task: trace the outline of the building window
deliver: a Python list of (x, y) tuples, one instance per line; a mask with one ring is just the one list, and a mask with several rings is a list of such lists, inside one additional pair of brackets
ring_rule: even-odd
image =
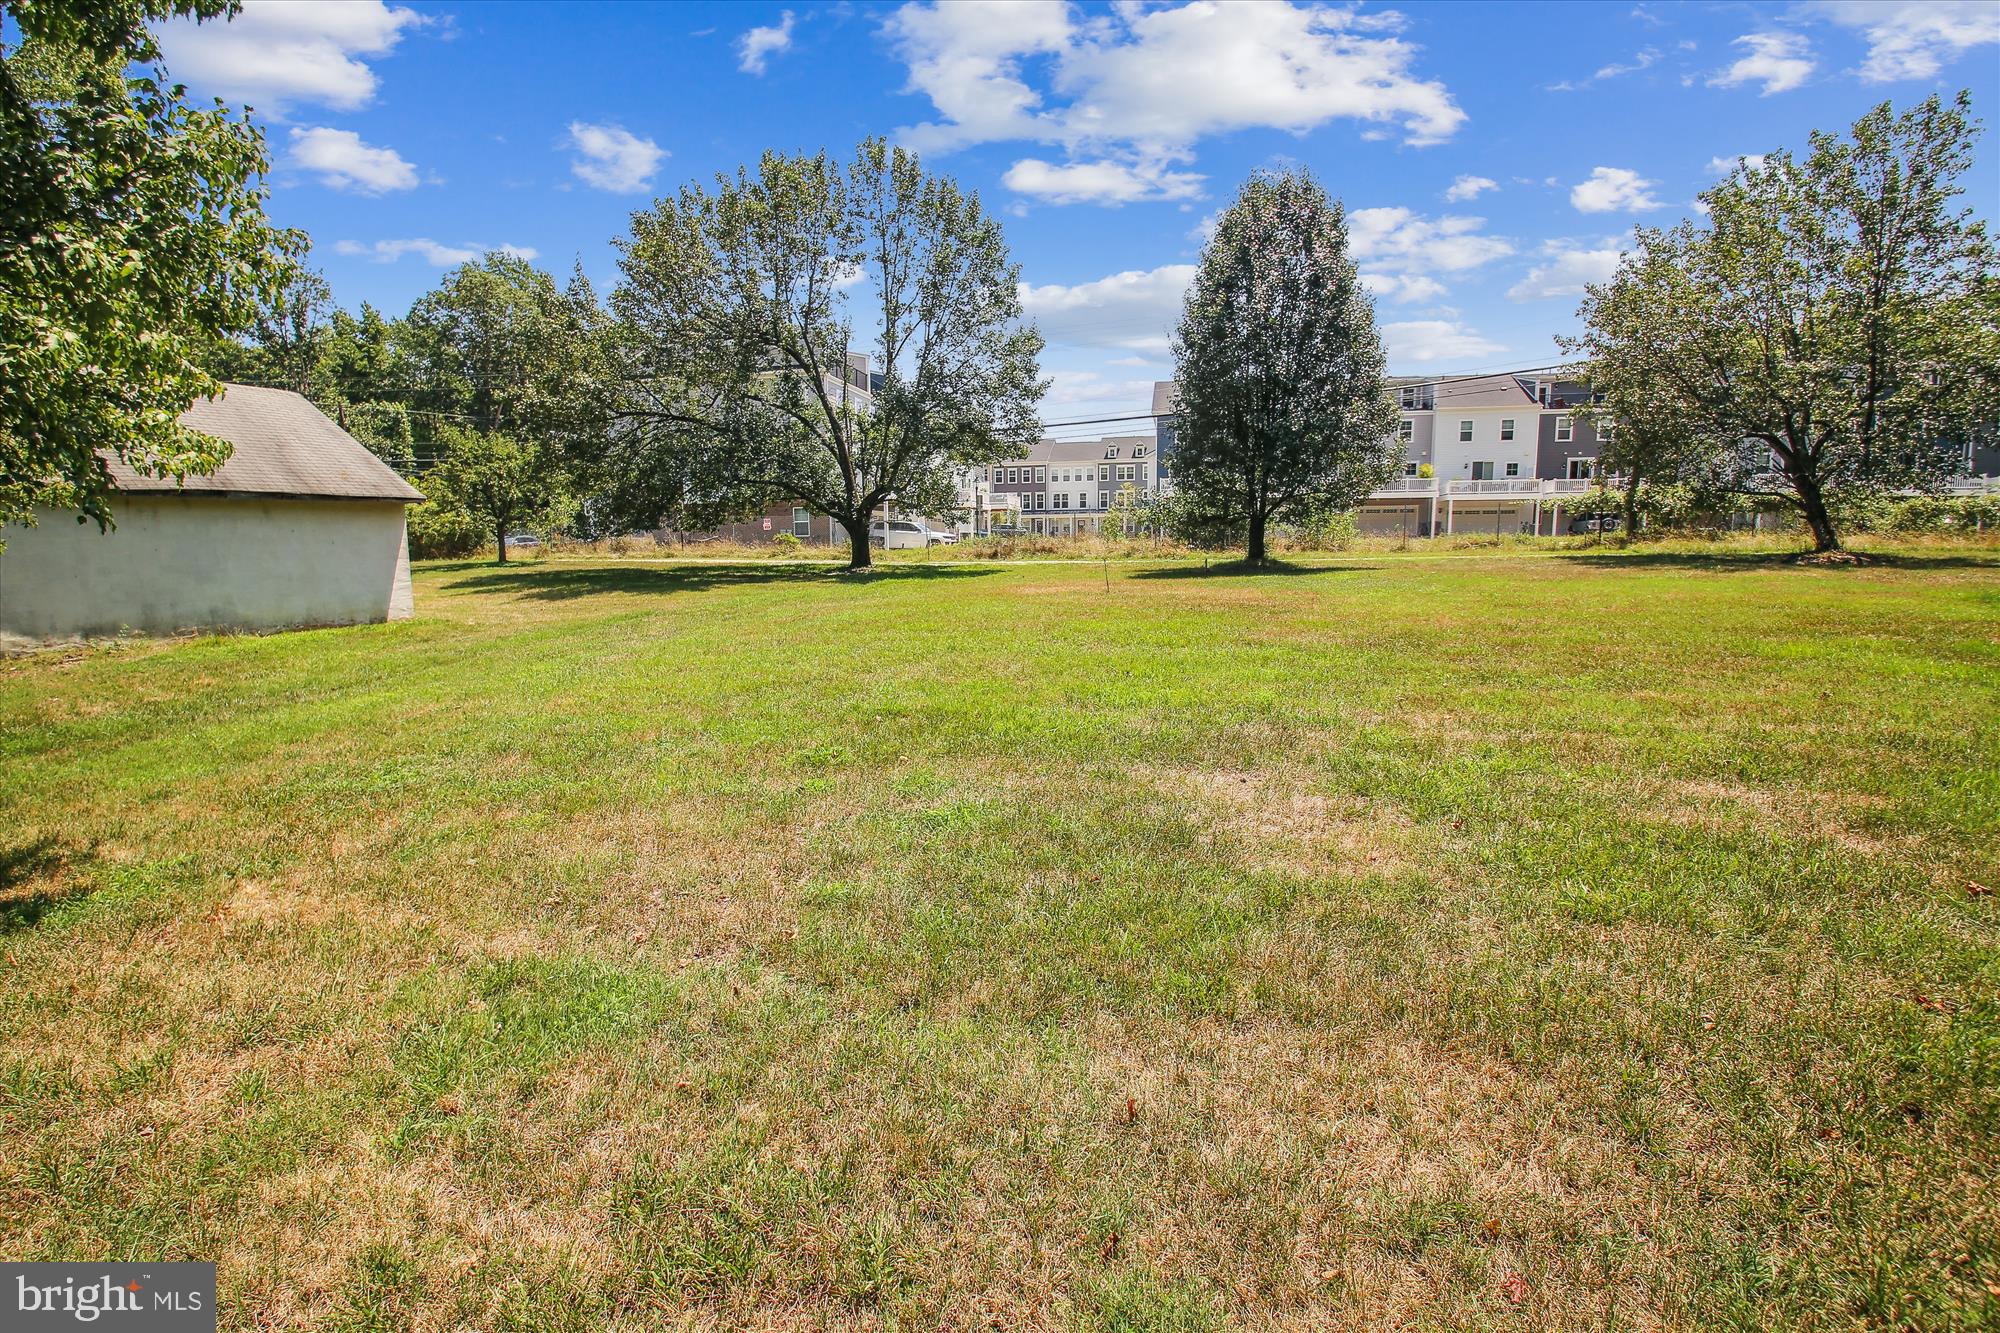
[(1109, 464), (1100, 464), (1098, 470), (1098, 479), (1105, 482), (1111, 478), (1111, 468)]
[(1493, 478), (1493, 461), (1477, 461), (1470, 464), (1471, 476), (1473, 480), (1489, 480)]
[(1567, 475), (1569, 479), (1576, 480), (1589, 479), (1593, 474), (1594, 459), (1573, 457), (1567, 461)]
[(1500, 426), (1500, 440), (1505, 441), (1512, 441), (1515, 437), (1515, 419), (1502, 419)]
[(1110, 506), (1110, 491), (1100, 490), (1098, 494), (1098, 507), (1102, 510), (1107, 510)]
[(1046, 483), (1047, 477), (1046, 475), (1047, 471), (1046, 467), (1038, 467), (1034, 469), (1034, 482), (1038, 484), (1042, 484)]
[(1039, 492), (1034, 495), (1035, 505), (1036, 510), (1047, 510), (1047, 494)]
[(1053, 508), (1057, 510), (1067, 510), (1069, 495), (1067, 491), (1058, 491), (1054, 493), (1054, 501)]
[(1407, 477), (1414, 477), (1418, 475), (1419, 465), (1415, 460), (1405, 462), (1403, 471), (1403, 475)]
[(1571, 416), (1564, 415), (1556, 417), (1555, 436), (1556, 442), (1570, 442), (1573, 437), (1573, 424)]
[(792, 532), (795, 537), (802, 539), (809, 537), (810, 533), (810, 513), (805, 507), (794, 506), (792, 510)]
[(1020, 479), (1018, 468), (1008, 468), (1006, 471), (1006, 480), (1008, 484), (1018, 484)]
[(1614, 440), (1617, 427), (1617, 423), (1612, 421), (1605, 421), (1597, 428), (1597, 434), (1600, 441), (1608, 443)]
[(1413, 436), (1414, 421), (1410, 418), (1404, 418), (1399, 422), (1398, 435), (1399, 441), (1406, 445), (1412, 442)]
[(1104, 455), (1105, 459), (1115, 459), (1119, 456), (1117, 447), (1113, 446), (1107, 448)]
[(1505, 464), (1505, 475), (1511, 478), (1520, 476), (1520, 464), (1517, 462), (1509, 462)]
[(1139, 498), (1142, 503), (1151, 501), (1151, 491), (1149, 487), (1141, 487), (1139, 493)]
[(1121, 481), (1130, 481), (1135, 479), (1135, 465), (1127, 463), (1118, 465), (1117, 472), (1117, 479)]
[(1473, 439), (1474, 421), (1468, 419), (1459, 421), (1459, 443), (1470, 443)]

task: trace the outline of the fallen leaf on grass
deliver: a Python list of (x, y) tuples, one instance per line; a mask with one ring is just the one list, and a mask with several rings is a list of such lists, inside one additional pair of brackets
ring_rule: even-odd
[(1509, 1272), (1501, 1281), (1501, 1293), (1509, 1303), (1518, 1305), (1526, 1300), (1530, 1292), (1529, 1284), (1525, 1278), (1517, 1272)]

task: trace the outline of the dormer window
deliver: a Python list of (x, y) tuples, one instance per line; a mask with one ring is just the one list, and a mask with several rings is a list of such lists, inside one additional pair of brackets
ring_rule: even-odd
[(1104, 457), (1108, 459), (1113, 459), (1117, 458), (1119, 452), (1117, 447), (1113, 446), (1107, 448), (1105, 452)]

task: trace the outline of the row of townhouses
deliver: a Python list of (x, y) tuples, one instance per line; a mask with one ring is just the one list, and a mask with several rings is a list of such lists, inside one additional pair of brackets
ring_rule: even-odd
[[(1397, 430), (1403, 458), (1402, 472), (1372, 494), (1357, 512), (1362, 533), (1432, 536), (1466, 532), (1550, 532), (1563, 530), (1579, 516), (1563, 513), (1562, 498), (1590, 490), (1599, 471), (1600, 433), (1589, 412), (1588, 387), (1556, 370), (1467, 377), (1391, 377), (1401, 410)], [(956, 513), (931, 519), (966, 536), (1008, 533), (1067, 535), (1096, 532), (1113, 509), (1171, 493), (1178, 386), (1170, 380), (1154, 385), (1151, 430), (1090, 440), (1044, 440), (1019, 459), (964, 471), (959, 480)], [(781, 505), (722, 534), (737, 540), (767, 540), (785, 531), (811, 544), (840, 544), (846, 540), (838, 525), (797, 505)], [(1969, 475), (2000, 476), (2000, 448), (1982, 447), (1967, 457)], [(872, 383), (865, 359), (853, 358), (850, 390), (865, 393)]]
[[(1596, 473), (1600, 439), (1589, 418), (1577, 410), (1589, 404), (1583, 385), (1551, 374), (1391, 379), (1401, 410), (1398, 431), (1404, 468), (1361, 506), (1357, 521), (1364, 532), (1428, 535), (1465, 531), (1540, 531), (1561, 519), (1559, 513), (1543, 518), (1541, 498), (1588, 490)], [(1139, 503), (1171, 490), (1177, 386), (1165, 380), (1153, 388), (1153, 432), (1091, 441), (1043, 441), (1027, 458), (984, 470), (961, 486), (961, 503), (994, 526), (1057, 535), (1096, 530), (1127, 486)]]

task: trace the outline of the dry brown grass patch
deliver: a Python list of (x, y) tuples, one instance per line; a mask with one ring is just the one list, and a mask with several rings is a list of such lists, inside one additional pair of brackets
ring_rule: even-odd
[(1256, 867), (1316, 877), (1331, 873), (1352, 877), (1400, 874), (1410, 869), (1415, 859), (1412, 822), (1399, 808), (1367, 798), (1333, 798), (1312, 790), (1302, 775), (1282, 772), (1227, 770), (1170, 772), (1162, 785), (1193, 791), (1209, 809), (1219, 830), (1250, 845)]

